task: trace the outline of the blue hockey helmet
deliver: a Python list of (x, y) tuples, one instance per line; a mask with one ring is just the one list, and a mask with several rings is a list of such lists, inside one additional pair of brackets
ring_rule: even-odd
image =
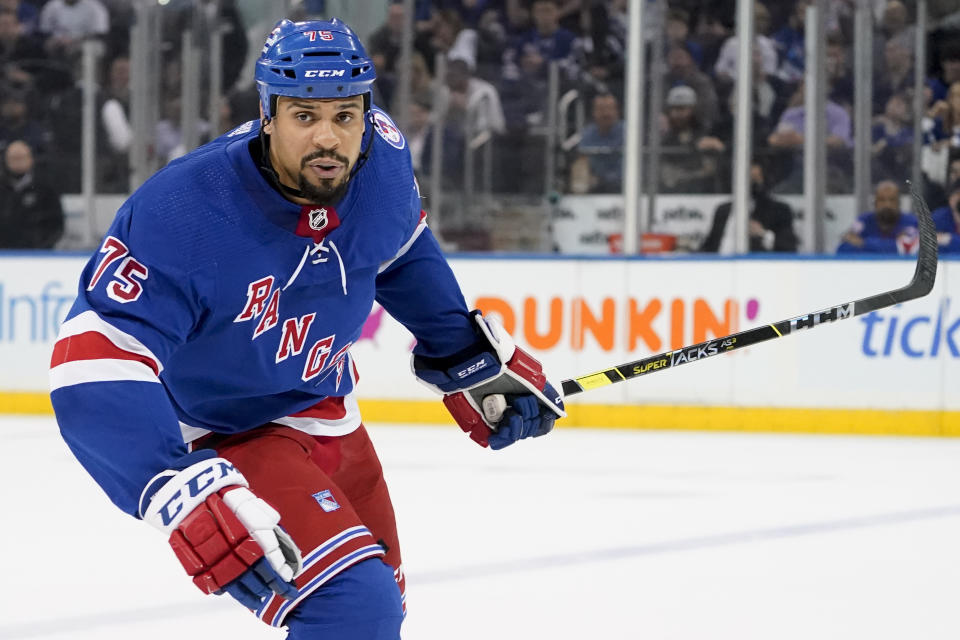
[(274, 96), (310, 98), (333, 98), (363, 95), (365, 108), (369, 110), (371, 88), (376, 76), (373, 64), (353, 30), (339, 19), (333, 18), (328, 21), (313, 21), (295, 22), (285, 19), (280, 21), (267, 38), (256, 65), (255, 76), (263, 112), (268, 119), (273, 117)]

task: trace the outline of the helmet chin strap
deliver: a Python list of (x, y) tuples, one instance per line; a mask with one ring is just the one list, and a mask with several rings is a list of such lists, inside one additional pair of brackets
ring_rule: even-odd
[(270, 158), (270, 139), (264, 130), (265, 125), (269, 123), (269, 118), (263, 117), (261, 120), (261, 125), (259, 136), (261, 147), (260, 170), (268, 179), (271, 184), (284, 195), (297, 198), (306, 199), (307, 197), (303, 192), (298, 189), (292, 188), (282, 184), (276, 171), (273, 167)]
[[(264, 126), (271, 121), (265, 116), (261, 120), (261, 127), (259, 132), (262, 154), (259, 169), (276, 189), (286, 196), (309, 200), (308, 196), (298, 189), (286, 186), (280, 180), (277, 172), (272, 165), (270, 157), (270, 136), (264, 132)], [(369, 108), (366, 112), (366, 118), (369, 125), (370, 135), (366, 144), (346, 181), (349, 182), (366, 162), (372, 149), (374, 120), (372, 112)]]
[(368, 106), (366, 113), (366, 118), (369, 125), (369, 131), (370, 135), (365, 147), (361, 153), (351, 172), (350, 177), (352, 178), (366, 162), (372, 149), (373, 137), (374, 131), (373, 131), (375, 123), (372, 111)]

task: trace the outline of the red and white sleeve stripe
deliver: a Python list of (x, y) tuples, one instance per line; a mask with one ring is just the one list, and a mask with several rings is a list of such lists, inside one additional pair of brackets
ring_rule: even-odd
[(159, 359), (135, 337), (120, 330), (107, 323), (93, 311), (86, 311), (63, 323), (54, 347), (51, 361), (50, 378), (51, 391), (82, 383), (112, 381), (139, 381), (159, 383), (158, 377), (163, 369)]
[(419, 222), (417, 226), (405, 244), (400, 248), (395, 256), (389, 260), (381, 264), (378, 270), (378, 274), (383, 272), (387, 269), (397, 260), (409, 251), (412, 246), (417, 239), (427, 227), (426, 218), (426, 212), (421, 210)]

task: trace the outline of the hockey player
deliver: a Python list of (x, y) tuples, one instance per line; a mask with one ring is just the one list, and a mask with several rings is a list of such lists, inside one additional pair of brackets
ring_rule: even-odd
[[(418, 339), (411, 364), (417, 378), (439, 392), (456, 422), (479, 444), (497, 449), (524, 437), (544, 435), (564, 413), (563, 402), (535, 359), (521, 350), (495, 320), (468, 310), (454, 277), (426, 223), (404, 137), (385, 113), (370, 103), (375, 70), (361, 43), (344, 23), (334, 20), (296, 23), (282, 20), (267, 39), (255, 69), (262, 116), (172, 163), (153, 176), (122, 205), (101, 246), (82, 273), (78, 297), (60, 331), (51, 362), (51, 396), (62, 434), (75, 455), (118, 507), (162, 531), (193, 581), (206, 593), (229, 593), (271, 626), (288, 626), (290, 639), (397, 639), (403, 614), (404, 581), (393, 511), (378, 459), (363, 426), (354, 393), (358, 372), (349, 354), (375, 299)], [(510, 405), (495, 423), (481, 411), (483, 398), (503, 396)]]

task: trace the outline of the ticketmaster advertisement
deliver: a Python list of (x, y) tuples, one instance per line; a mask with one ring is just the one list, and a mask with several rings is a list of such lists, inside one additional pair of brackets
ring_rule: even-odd
[[(914, 260), (758, 259), (510, 259), (455, 257), (450, 261), (461, 282), (469, 305), (497, 315), (522, 346), (538, 356), (555, 382), (752, 327), (800, 315), (905, 285), (912, 276)], [(935, 290), (925, 298), (697, 362), (706, 354), (683, 353), (683, 365), (571, 397), (570, 404), (705, 407), (779, 407), (809, 409), (960, 411), (960, 394), (949, 392), (960, 387), (960, 262), (942, 262)], [(0, 394), (45, 393), (50, 355), (59, 325), (70, 307), (85, 258), (76, 255), (0, 253)], [(392, 400), (429, 400), (434, 396), (414, 380), (408, 365), (415, 338), (375, 305), (352, 352), (359, 369), (361, 398)]]

